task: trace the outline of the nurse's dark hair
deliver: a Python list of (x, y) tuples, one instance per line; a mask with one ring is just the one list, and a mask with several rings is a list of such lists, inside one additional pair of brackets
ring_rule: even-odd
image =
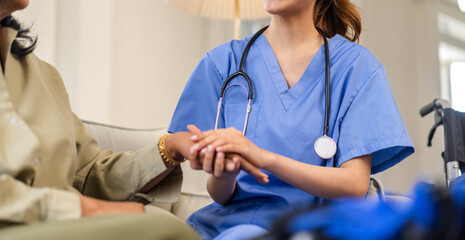
[(342, 36), (353, 42), (358, 42), (362, 28), (362, 22), (358, 7), (352, 4), (350, 0), (315, 0), (314, 15), (313, 19), (315, 26), (319, 27), (326, 34), (328, 38), (330, 38), (337, 34)]
[(17, 33), (16, 37), (12, 44), (11, 49), (11, 53), (19, 57), (25, 56), (34, 51), (36, 46), (37, 38), (30, 35), (30, 29), (22, 26), (12, 15), (6, 17), (0, 21), (0, 26), (15, 29)]

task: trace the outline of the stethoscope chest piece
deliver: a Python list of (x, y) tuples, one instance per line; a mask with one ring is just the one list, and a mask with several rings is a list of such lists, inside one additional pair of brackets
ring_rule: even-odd
[(335, 155), (337, 148), (336, 142), (331, 138), (325, 135), (320, 137), (315, 141), (314, 146), (315, 151), (320, 158), (325, 159), (329, 159), (333, 157)]

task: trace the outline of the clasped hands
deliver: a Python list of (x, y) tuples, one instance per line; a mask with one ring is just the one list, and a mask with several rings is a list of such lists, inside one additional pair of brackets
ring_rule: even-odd
[(192, 169), (200, 169), (212, 174), (216, 177), (220, 177), (231, 178), (237, 176), (241, 168), (256, 178), (261, 183), (268, 183), (269, 179), (267, 174), (263, 173), (260, 169), (267, 164), (262, 155), (267, 153), (255, 145), (249, 140), (239, 131), (233, 128), (213, 130), (202, 132), (194, 125), (189, 125), (187, 128), (192, 134), (190, 138), (195, 144), (189, 148), (189, 158)]

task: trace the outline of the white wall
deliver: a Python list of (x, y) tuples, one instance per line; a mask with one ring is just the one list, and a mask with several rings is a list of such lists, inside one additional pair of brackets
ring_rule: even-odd
[(56, 36), (57, 32), (56, 26), (57, 18), (57, 0), (31, 0), (29, 6), (25, 10), (19, 11), (14, 14), (25, 26), (32, 26), (32, 33), (37, 36), (39, 36), (39, 40), (35, 52), (38, 55), (44, 60), (52, 64), (56, 64), (56, 59), (55, 55), (57, 50), (55, 47), (57, 42)]
[(35, 52), (39, 57), (55, 66), (61, 74), (69, 92), (71, 104), (75, 112), (84, 118), (105, 122), (111, 122), (112, 92), (113, 80), (113, 19), (112, 0), (101, 0), (97, 1), (87, 0), (76, 1), (72, 0), (32, 0), (26, 9), (15, 14), (24, 24), (33, 26), (33, 31), (38, 37), (38, 44)]
[(113, 68), (113, 36), (114, 26), (113, 19), (114, 13), (112, 0), (101, 0), (97, 1), (89, 0), (59, 0), (57, 3), (58, 14), (57, 19), (57, 52), (56, 57), (57, 61), (56, 66), (61, 73), (70, 93), (71, 103), (74, 110), (81, 118), (88, 119), (92, 119), (103, 122), (111, 122), (111, 113), (113, 90), (113, 77), (114, 73)]
[(178, 11), (161, 0), (135, 0), (131, 1), (117, 0), (32, 0), (28, 8), (15, 14), (27, 25), (33, 25), (33, 32), (40, 37), (35, 53), (44, 60), (56, 66), (63, 78), (68, 89), (72, 107), (81, 118), (107, 123), (141, 128), (164, 127), (168, 125), (178, 99), (189, 75), (205, 52), (204, 20)]
[[(83, 118), (107, 123), (140, 128), (167, 126), (188, 76), (202, 56), (207, 50), (232, 38), (232, 21), (209, 21), (179, 12), (161, 0), (78, 0), (32, 0), (29, 9), (19, 14), (22, 19), (35, 23), (33, 30), (40, 36), (37, 55), (56, 65), (62, 74), (69, 91), (72, 105), (76, 113)], [(422, 175), (428, 178), (444, 179), (440, 153), (442, 147), (441, 128), (436, 134), (432, 149), (426, 148), (426, 138), (433, 121), (431, 116), (425, 119), (420, 118), (418, 112), (419, 108), (440, 95), (439, 76), (439, 66), (437, 54), (436, 1), (420, 0), (357, 0), (364, 12), (364, 30), (361, 43), (370, 49), (386, 67), (392, 88), (405, 123), (416, 149), (415, 154), (397, 166), (379, 175), (388, 189), (403, 192), (409, 191), (413, 181)]]
[(114, 74), (112, 106), (112, 123), (135, 127), (167, 127), (169, 123), (175, 107), (190, 74), (206, 51), (203, 47), (205, 36), (203, 32), (204, 23), (203, 19), (184, 14), (169, 6), (164, 1), (142, 0), (133, 1), (117, 0), (114, 4), (114, 22), (115, 26), (114, 35)]

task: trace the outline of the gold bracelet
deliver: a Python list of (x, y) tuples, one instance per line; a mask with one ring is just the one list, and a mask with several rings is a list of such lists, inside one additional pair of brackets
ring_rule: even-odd
[(170, 165), (178, 165), (184, 161), (182, 161), (176, 160), (171, 157), (166, 148), (165, 143), (166, 138), (172, 134), (168, 133), (167, 133), (159, 139), (158, 146), (159, 152), (163, 160)]

